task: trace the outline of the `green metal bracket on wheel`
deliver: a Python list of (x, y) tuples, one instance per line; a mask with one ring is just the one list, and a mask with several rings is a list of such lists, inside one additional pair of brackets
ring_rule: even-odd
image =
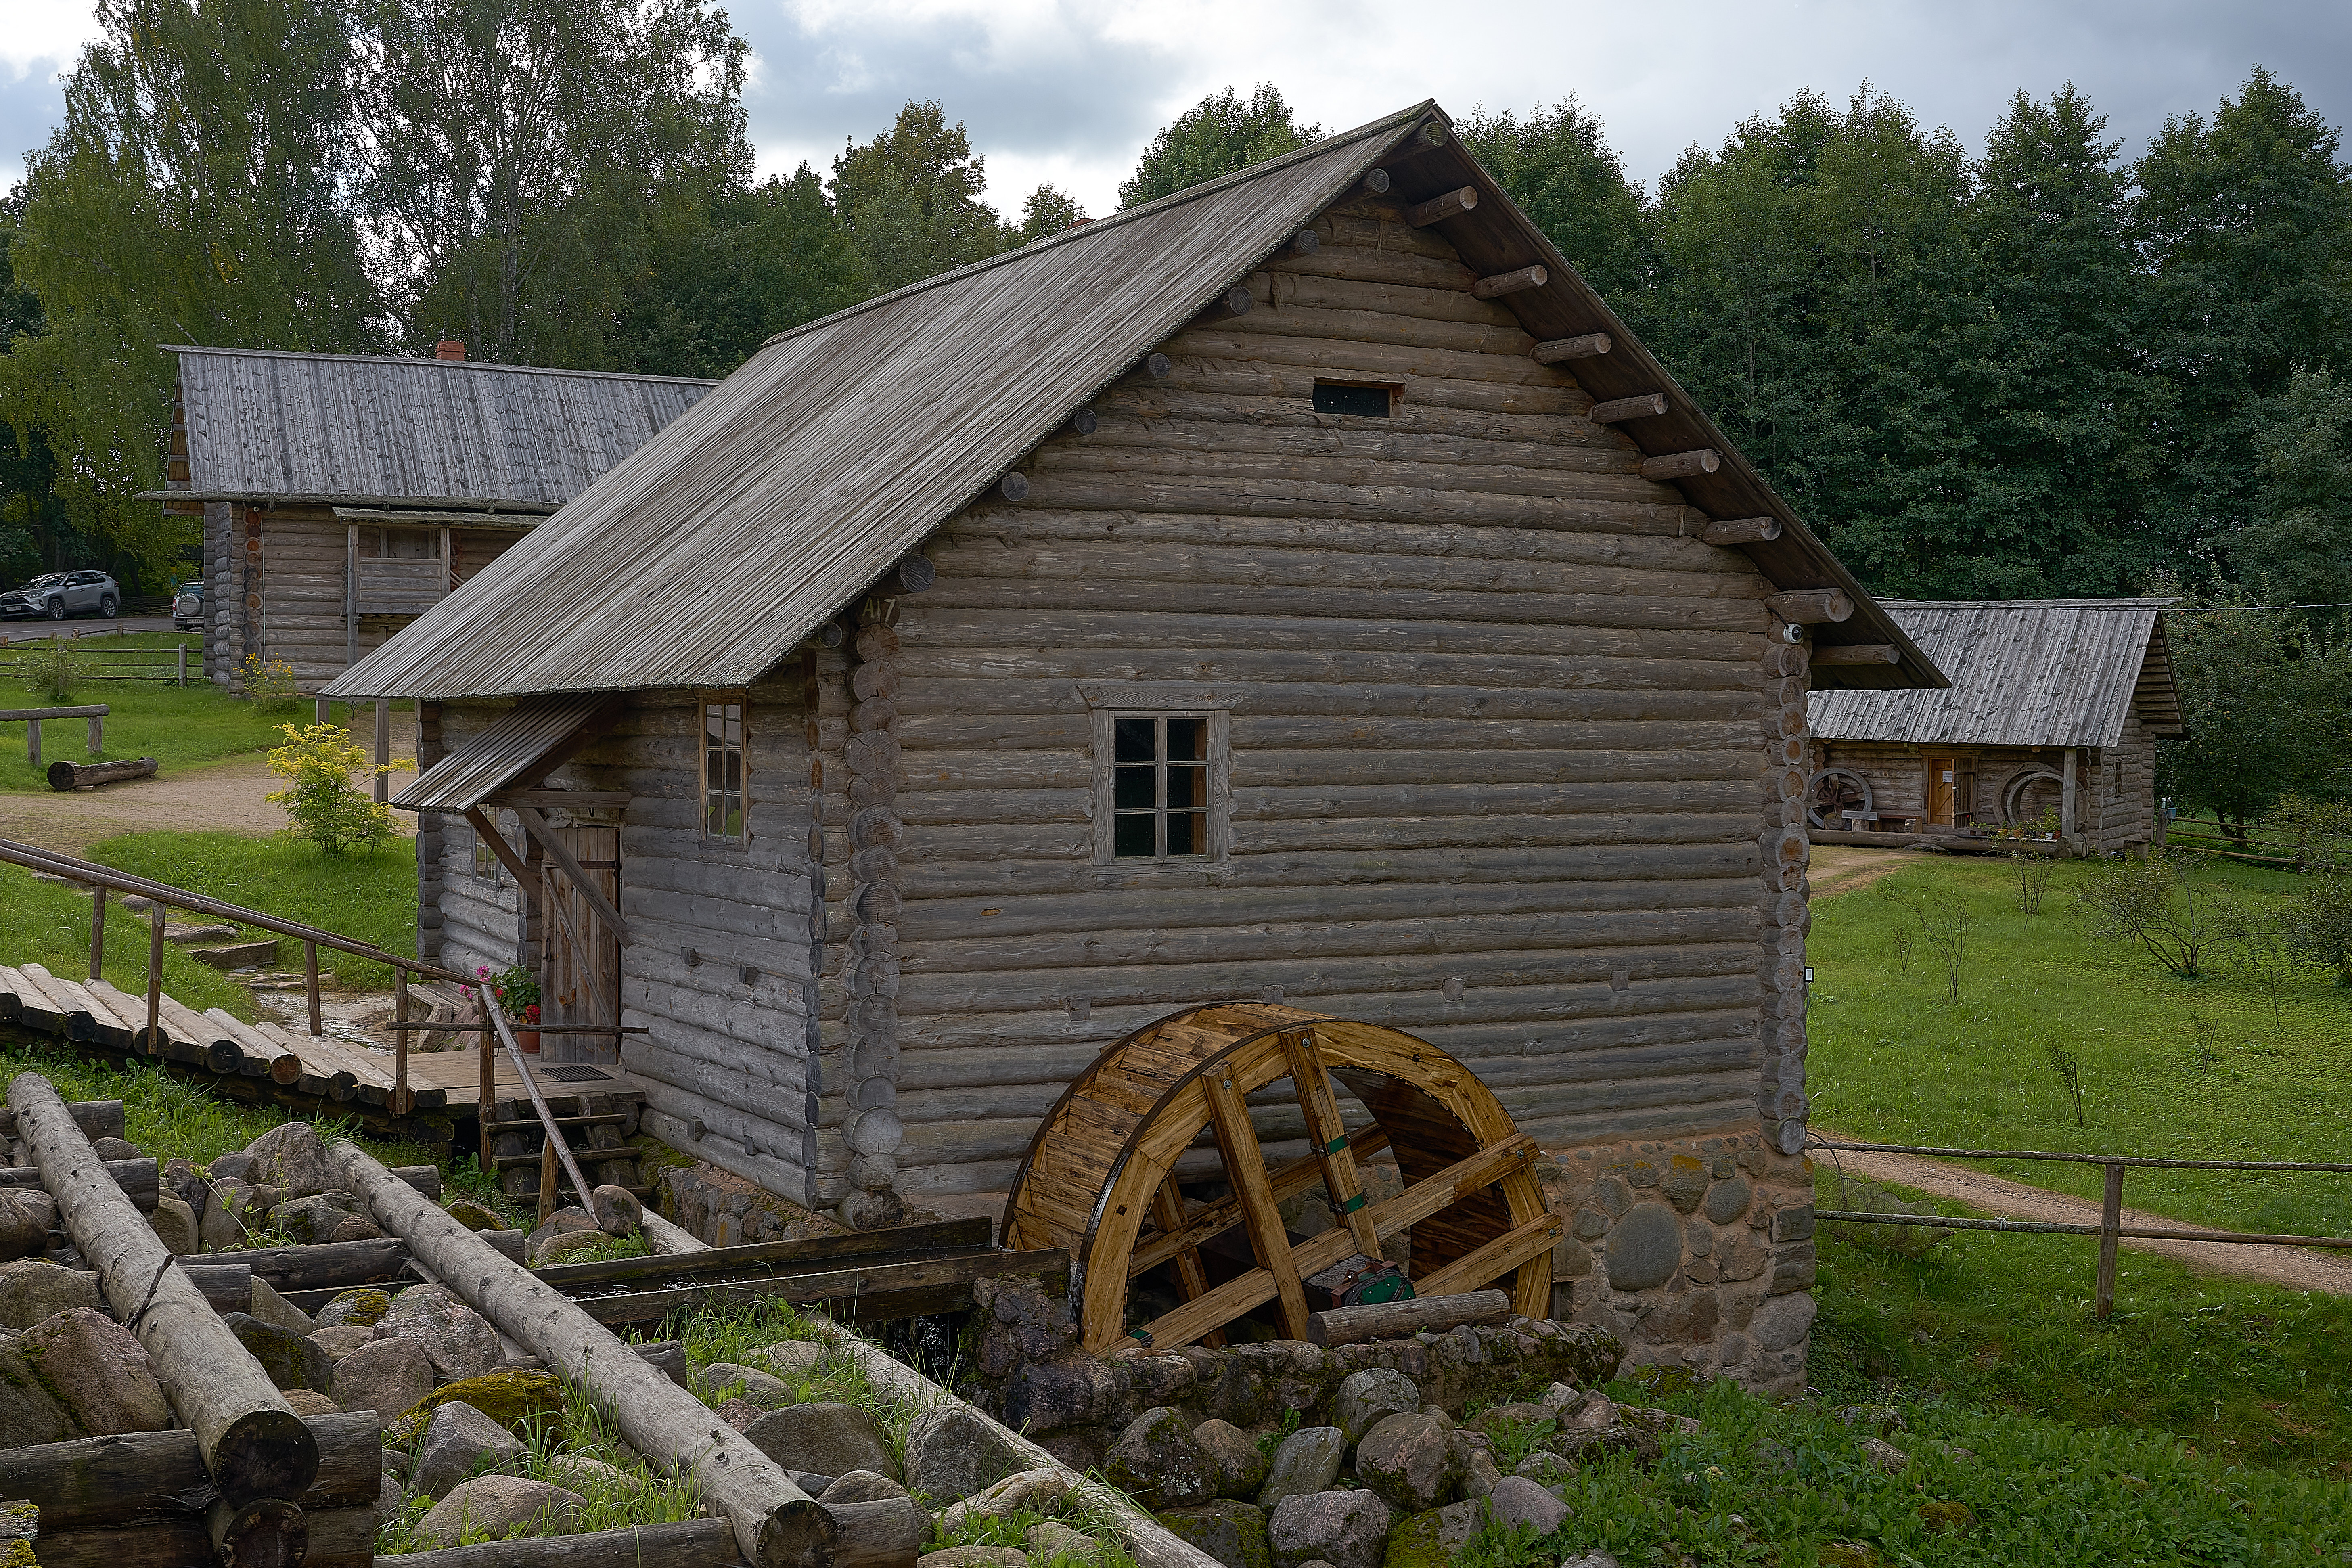
[(1365, 1207), (1368, 1201), (1367, 1194), (1358, 1194), (1343, 1202), (1339, 1208), (1342, 1214), (1352, 1214)]
[(1349, 1139), (1344, 1135), (1331, 1141), (1322, 1151), (1327, 1155), (1336, 1155), (1348, 1146)]

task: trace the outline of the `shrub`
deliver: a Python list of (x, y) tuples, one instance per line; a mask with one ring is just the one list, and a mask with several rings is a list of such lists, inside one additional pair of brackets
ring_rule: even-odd
[(290, 781), (289, 788), (268, 795), (267, 799), (284, 807), (292, 820), (290, 830), (332, 856), (372, 848), (395, 836), (391, 812), (352, 784), (353, 773), (384, 771), (409, 765), (404, 760), (388, 763), (380, 770), (370, 769), (364, 752), (345, 729), (332, 725), (312, 725), (299, 729), (290, 724), (278, 726), (289, 742), (268, 752), (268, 770)]
[(1973, 915), (1961, 893), (1937, 889), (1906, 897), (1890, 892), (1885, 895), (1910, 910), (1919, 921), (1923, 938), (1943, 964), (1947, 979), (1947, 1004), (1958, 1005), (1969, 933), (1974, 925)]
[(2210, 885), (2204, 869), (2189, 854), (2157, 852), (2143, 858), (2119, 858), (2097, 863), (2082, 883), (2079, 898), (2099, 935), (2109, 940), (2135, 941), (2173, 973), (2187, 979), (2200, 978), (2219, 951), (2243, 945), (2252, 928), (2245, 912), (2220, 889)]
[(53, 637), (39, 643), (37, 651), (28, 650), (19, 662), (21, 677), (54, 705), (70, 704), (78, 674), (75, 640), (65, 637)]
[(2284, 916), (2283, 922), (2287, 947), (2296, 955), (2335, 969), (2338, 986), (2352, 986), (2352, 875), (2313, 875)]
[(281, 660), (268, 658), (260, 651), (247, 655), (239, 667), (239, 678), (244, 696), (250, 701), (262, 708), (278, 708), (291, 705), (297, 697), (295, 679), (290, 666)]

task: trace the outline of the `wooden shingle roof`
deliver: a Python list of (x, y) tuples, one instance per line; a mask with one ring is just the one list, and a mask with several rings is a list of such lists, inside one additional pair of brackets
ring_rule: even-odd
[(2105, 747), (2118, 744), (2136, 705), (2143, 723), (2158, 735), (2180, 733), (2180, 710), (2158, 613), (2168, 598), (2021, 601), (1880, 601), (1952, 681), (1943, 690), (1821, 690), (1809, 698), (1810, 726), (1818, 739), (1952, 745)]
[(186, 434), (187, 476), (158, 499), (362, 504), (552, 512), (648, 440), (717, 384), (709, 381), (415, 358), (178, 346), (180, 409)]
[(1644, 452), (1719, 450), (1720, 469), (1684, 483), (1684, 494), (1713, 517), (1773, 516), (1779, 537), (1748, 552), (1780, 587), (1842, 587), (1857, 606), (1848, 621), (1818, 629), (1822, 640), (1887, 647), (1895, 662), (1842, 669), (1832, 678), (1906, 686), (1943, 679), (1459, 144), (1433, 104), (1423, 103), (1274, 160), (916, 284), (774, 338), (716, 390), (465, 585), (333, 681), (329, 695), (455, 699), (568, 690), (744, 686), (759, 679), (1160, 343), (1243, 279), (1377, 166), (1409, 200), (1475, 184), (1479, 202), (1436, 226), (1482, 272), (1542, 263), (1553, 283), (1505, 300), (1537, 340), (1606, 331), (1616, 349), (1575, 370), (1595, 396), (1615, 396), (1623, 384), (1669, 395), (1669, 413), (1621, 425)]

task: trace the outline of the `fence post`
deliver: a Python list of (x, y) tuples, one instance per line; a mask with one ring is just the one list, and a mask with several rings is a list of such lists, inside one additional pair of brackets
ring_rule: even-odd
[(32, 766), (38, 768), (42, 761), (41, 742), (41, 721), (37, 718), (28, 721), (28, 761)]
[(2095, 1312), (2103, 1321), (2112, 1314), (2114, 1300), (2125, 1167), (2116, 1162), (2105, 1164), (2105, 1184), (2100, 1228)]
[(185, 685), (187, 645), (184, 642), (177, 646), (177, 668), (176, 684), (184, 689)]
[(93, 757), (101, 755), (103, 748), (103, 714), (91, 714), (89, 719), (89, 752)]
[(315, 942), (306, 941), (304, 944), (306, 965), (306, 985), (309, 1013), (309, 1033), (311, 1037), (320, 1037), (324, 1032), (319, 973), (318, 946)]
[(381, 805), (388, 801), (388, 774), (386, 771), (391, 756), (390, 727), (391, 723), (391, 702), (387, 700), (378, 699), (374, 704), (373, 800)]
[(314, 699), (314, 723), (318, 725), (325, 725), (330, 722), (331, 711), (331, 703), (328, 698), (321, 696)]
[(151, 927), (146, 1005), (146, 1031), (142, 1044), (147, 1054), (161, 1057), (163, 1053), (163, 1035), (160, 1026), (160, 1007), (167, 911), (162, 901), (153, 900), (151, 903)]
[[(395, 1027), (394, 1031), (395, 1049), (395, 1085), (391, 1105), (393, 1115), (405, 1115), (410, 1109), (413, 1097), (408, 1085), (408, 1031)], [(394, 969), (395, 1026), (406, 1020), (408, 1010), (408, 978), (406, 970), (395, 965)]]
[(101, 978), (107, 889), (104, 884), (95, 884), (93, 888), (93, 909), (89, 962), (89, 977), (94, 981)]

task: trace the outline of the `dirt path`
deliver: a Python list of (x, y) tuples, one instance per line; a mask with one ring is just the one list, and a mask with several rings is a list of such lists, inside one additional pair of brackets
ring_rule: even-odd
[[(1817, 1151), (1816, 1161), (1852, 1174), (1910, 1188), (1961, 1203), (2000, 1217), (2040, 1222), (2098, 1224), (2100, 1205), (2095, 1201), (2032, 1186), (1930, 1158), (1897, 1153)], [(2124, 1238), (2123, 1247), (2166, 1257), (2206, 1272), (2251, 1279), (2292, 1289), (2352, 1295), (2352, 1258), (2285, 1246), (2221, 1244)], [(2150, 1227), (2204, 1228), (2195, 1224), (2126, 1206), (2124, 1223)], [(1824, 1131), (1833, 1141), (1841, 1135)]]
[[(264, 797), (284, 785), (257, 755), (168, 771), (156, 776), (74, 793), (0, 794), (0, 837), (79, 857), (90, 844), (121, 834), (153, 831), (211, 831), (258, 836), (278, 833), (288, 825), (283, 811)], [(395, 756), (415, 754), (413, 716), (395, 714), (392, 749)], [(363, 746), (373, 742), (368, 713), (364, 709), (355, 716), (355, 736)], [(416, 825), (414, 813), (393, 812), (397, 831), (413, 836)], [(412, 772), (390, 774), (390, 792), (396, 794), (415, 776)]]
[(1814, 897), (1826, 897), (1858, 890), (1907, 864), (1916, 863), (1916, 857), (1904, 850), (1835, 845), (1816, 845), (1811, 847), (1808, 876)]

